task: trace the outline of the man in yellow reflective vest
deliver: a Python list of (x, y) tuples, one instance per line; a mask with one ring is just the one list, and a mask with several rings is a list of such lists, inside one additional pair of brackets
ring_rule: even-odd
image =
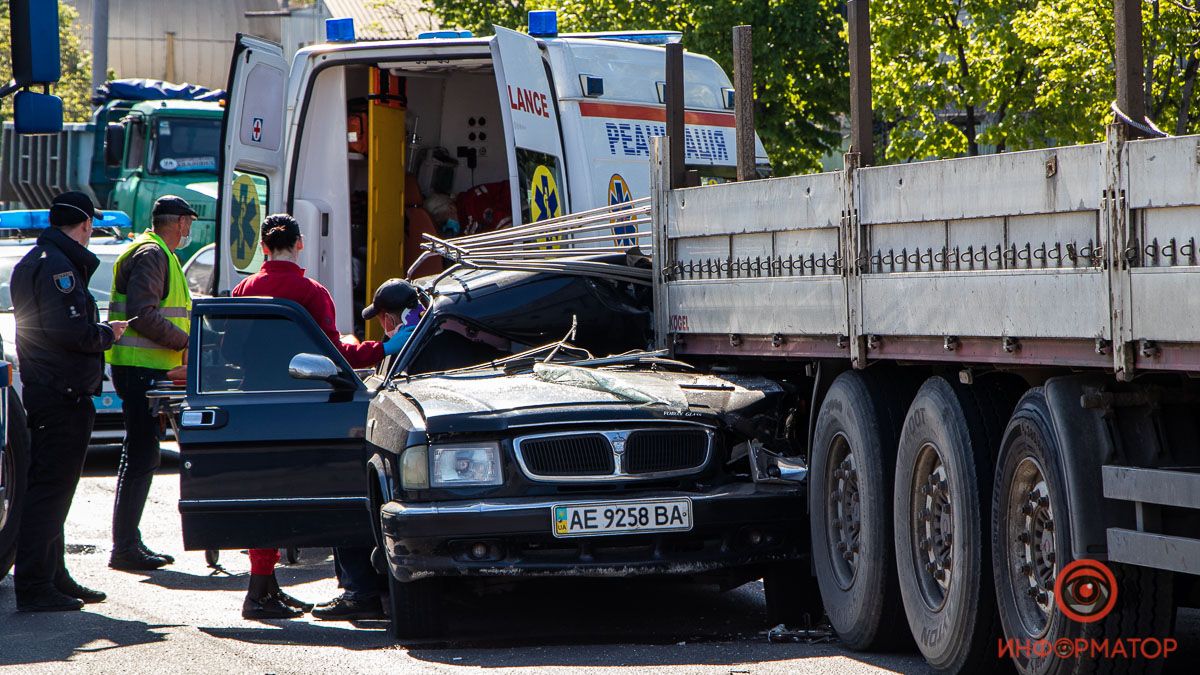
[(142, 541), (139, 526), (153, 476), (161, 462), (157, 420), (151, 413), (146, 393), (186, 362), (191, 304), (189, 289), (174, 251), (190, 243), (190, 229), (197, 215), (185, 199), (170, 194), (157, 199), (152, 210), (152, 228), (139, 235), (114, 263), (109, 319), (130, 321), (127, 331), (106, 354), (111, 365), (114, 386), (122, 400), (125, 433), (120, 462), (113, 519), (113, 546), (109, 567), (123, 570), (153, 570), (175, 561), (171, 556), (152, 552)]

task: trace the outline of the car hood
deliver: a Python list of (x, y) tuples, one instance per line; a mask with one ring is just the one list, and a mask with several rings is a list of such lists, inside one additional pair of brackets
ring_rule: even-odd
[(651, 420), (691, 420), (717, 425), (730, 414), (744, 414), (772, 403), (785, 392), (779, 384), (766, 378), (618, 370), (574, 369), (567, 367), (545, 372), (504, 376), (493, 373), (448, 375), (396, 382), (392, 388), (381, 393), (382, 397), (402, 397), (418, 409), (429, 434), (492, 431), (543, 424)]

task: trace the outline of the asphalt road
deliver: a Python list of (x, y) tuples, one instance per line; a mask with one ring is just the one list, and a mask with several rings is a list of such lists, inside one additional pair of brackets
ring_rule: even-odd
[[(78, 581), (107, 592), (110, 600), (75, 614), (15, 614), (11, 577), (0, 583), (0, 669), (31, 673), (73, 671), (140, 673), (466, 672), (470, 669), (499, 668), (541, 672), (798, 673), (924, 672), (923, 662), (914, 654), (856, 654), (835, 644), (773, 643), (765, 639), (765, 607), (760, 583), (723, 593), (712, 587), (660, 582), (585, 581), (525, 582), (487, 595), (449, 598), (453, 642), (394, 644), (384, 622), (246, 621), (239, 618), (249, 565), (244, 553), (223, 551), (220, 571), (208, 568), (201, 552), (183, 552), (176, 508), (178, 481), (174, 468), (166, 467), (155, 481), (142, 529), (149, 547), (176, 555), (177, 564), (152, 573), (120, 573), (107, 569), (115, 461), (111, 454), (95, 454), (79, 490), (67, 525), (68, 565)], [(280, 568), (281, 583), (295, 596), (316, 602), (337, 595), (329, 550), (308, 549), (297, 565)], [(1181, 614), (1183, 651), (1173, 659), (1176, 671), (1200, 657), (1200, 622), (1194, 612)]]

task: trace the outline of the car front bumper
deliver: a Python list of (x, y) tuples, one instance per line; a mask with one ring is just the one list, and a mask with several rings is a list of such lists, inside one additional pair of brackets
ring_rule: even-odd
[[(619, 577), (641, 575), (692, 575), (802, 558), (808, 549), (804, 486), (737, 483), (701, 492), (654, 491), (644, 493), (563, 498), (524, 498), (416, 503), (387, 502), (380, 513), (386, 559), (393, 575), (402, 582), (433, 576), (519, 577), (532, 576)], [(684, 532), (661, 532), (558, 538), (552, 534), (554, 507), (576, 504), (680, 498), (685, 496), (692, 501), (692, 529)], [(472, 554), (482, 544), (488, 553), (482, 558)]]

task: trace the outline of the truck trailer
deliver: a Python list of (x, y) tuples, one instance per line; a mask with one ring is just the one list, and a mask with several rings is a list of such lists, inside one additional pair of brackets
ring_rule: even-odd
[(675, 357), (736, 372), (805, 375), (810, 389), (807, 419), (798, 419), (796, 456), (808, 465), (809, 518), (814, 565), (795, 574), (817, 585), (832, 627), (850, 648), (871, 651), (913, 642), (938, 672), (979, 672), (1001, 668), (1010, 658), (1025, 673), (1082, 672), (1106, 660), (1137, 671), (1157, 669), (1169, 652), (1176, 605), (1196, 606), (1200, 557), (1200, 260), (1200, 137), (1135, 140), (1117, 123), (1102, 143), (890, 166), (860, 167), (850, 153), (843, 171), (671, 190), (665, 139), (655, 139), (652, 197), (656, 335)]

